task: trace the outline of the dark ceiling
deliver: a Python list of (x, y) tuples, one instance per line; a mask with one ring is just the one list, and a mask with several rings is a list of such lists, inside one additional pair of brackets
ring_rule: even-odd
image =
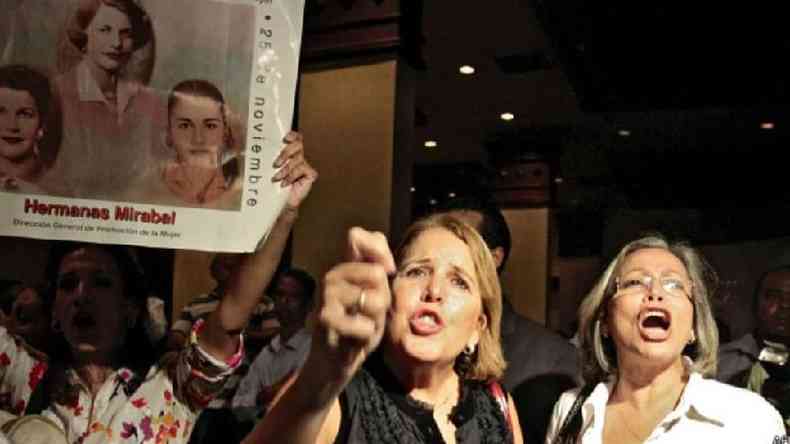
[(790, 35), (784, 32), (785, 19), (773, 3), (759, 1), (746, 4), (742, 2), (596, 2), (585, 0), (532, 0), (533, 5), (578, 95), (581, 107), (586, 111), (649, 111), (657, 109), (684, 109), (715, 106), (737, 107), (746, 106), (785, 105), (788, 101), (787, 79), (790, 69), (786, 59), (790, 45)]
[[(788, 107), (790, 100), (790, 36), (774, 3), (652, 2), (596, 2), (584, 0), (494, 0), (483, 2), (424, 2), (425, 70), (419, 73), (416, 188), (417, 207), (430, 205), (430, 201), (490, 186), (503, 165), (539, 159), (551, 165), (552, 206), (564, 212), (582, 211), (601, 214), (612, 208), (649, 209), (695, 208), (714, 213), (748, 207), (779, 216), (787, 214), (785, 149), (789, 146)], [(790, 224), (777, 224), (772, 228), (737, 222), (740, 231), (761, 230), (768, 235), (790, 235)], [(460, 75), (457, 68), (465, 63), (477, 68), (473, 76)], [(516, 115), (510, 123), (499, 120), (499, 114), (508, 111)], [(440, 146), (432, 149), (422, 148), (423, 141), (436, 140)]]

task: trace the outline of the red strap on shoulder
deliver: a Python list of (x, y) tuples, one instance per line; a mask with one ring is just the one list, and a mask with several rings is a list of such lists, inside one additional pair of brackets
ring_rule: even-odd
[(511, 432), (511, 436), (513, 433), (513, 427), (509, 410), (508, 398), (499, 382), (497, 381), (490, 381), (488, 387), (491, 393), (497, 402), (506, 420), (508, 428)]

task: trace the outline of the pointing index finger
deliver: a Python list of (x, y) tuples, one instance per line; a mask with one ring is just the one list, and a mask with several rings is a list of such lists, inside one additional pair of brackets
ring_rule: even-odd
[(386, 238), (382, 233), (368, 231), (359, 227), (354, 227), (349, 230), (348, 239), (348, 259), (353, 262), (366, 262), (375, 263), (381, 265), (387, 274), (393, 274), (396, 270), (395, 262)]

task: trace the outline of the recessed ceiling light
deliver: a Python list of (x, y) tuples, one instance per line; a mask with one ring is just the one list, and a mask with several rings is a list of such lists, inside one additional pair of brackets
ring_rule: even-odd
[(416, 189), (415, 187), (411, 187), (410, 190), (410, 192), (414, 193), (415, 191), (416, 193)]
[(764, 122), (760, 124), (761, 129), (767, 130), (774, 129), (774, 123), (772, 122)]
[(505, 112), (500, 115), (500, 118), (505, 121), (510, 121), (514, 119), (515, 118), (514, 114), (509, 112)]
[(438, 146), (438, 142), (434, 140), (428, 140), (424, 142), (424, 147), (429, 148), (435, 148)]
[(470, 75), (475, 73), (475, 68), (469, 65), (462, 65), (459, 69), (459, 73), (466, 75)]
[(625, 129), (622, 129), (618, 131), (618, 135), (622, 136), (623, 137), (627, 137), (631, 135), (631, 133), (630, 131)]
[(452, 192), (451, 192), (447, 194), (449, 198), (454, 198), (456, 197), (456, 193)]

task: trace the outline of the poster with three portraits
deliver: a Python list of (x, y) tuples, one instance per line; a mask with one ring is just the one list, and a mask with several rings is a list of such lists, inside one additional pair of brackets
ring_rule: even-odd
[(273, 163), (283, 146), (282, 137), (291, 130), (305, 0), (0, 0), (0, 121), (0, 235), (217, 251), (252, 251), (273, 224), (289, 192), (272, 182)]

